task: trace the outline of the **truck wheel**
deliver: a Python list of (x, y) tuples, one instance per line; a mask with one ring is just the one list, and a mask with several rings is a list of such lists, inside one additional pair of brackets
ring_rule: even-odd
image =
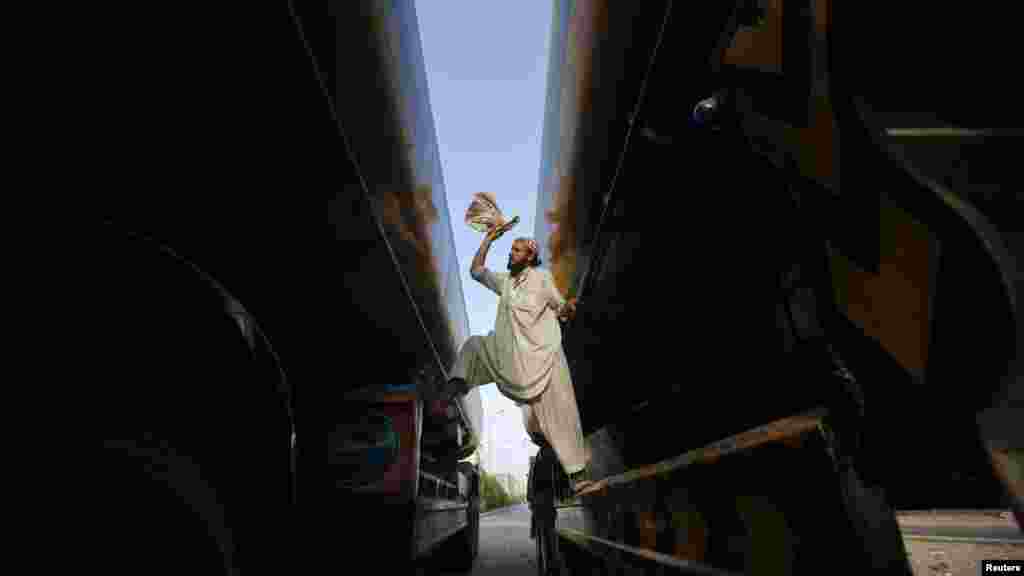
[(470, 555), (469, 563), (471, 567), (473, 562), (477, 558), (479, 550), (479, 541), (480, 509), (479, 500), (474, 500), (469, 509), (469, 524), (466, 531), (468, 535)]
[(467, 510), (468, 518), (467, 526), (458, 533), (451, 537), (451, 541), (446, 544), (443, 562), (448, 568), (462, 572), (466, 572), (472, 569), (479, 550), (479, 539), (480, 505), (478, 499), (474, 499)]
[(544, 542), (544, 531), (538, 529), (535, 535), (537, 572), (538, 576), (547, 576), (547, 561)]
[(536, 543), (536, 552), (537, 572), (538, 576), (555, 576), (561, 573), (558, 555), (559, 554), (557, 537), (552, 528), (554, 527), (539, 522), (537, 526)]

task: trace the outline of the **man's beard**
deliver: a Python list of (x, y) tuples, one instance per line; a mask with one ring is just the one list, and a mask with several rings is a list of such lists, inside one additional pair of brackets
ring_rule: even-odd
[(507, 265), (507, 269), (514, 275), (518, 275), (527, 265), (525, 262), (516, 264), (510, 258)]

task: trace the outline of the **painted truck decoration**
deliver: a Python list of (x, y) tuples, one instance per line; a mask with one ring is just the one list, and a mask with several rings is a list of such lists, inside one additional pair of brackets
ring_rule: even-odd
[(336, 430), (331, 438), (332, 452), (332, 464), (341, 470), (338, 483), (341, 488), (356, 488), (375, 484), (384, 479), (390, 469), (397, 462), (402, 443), (391, 416), (379, 410), (364, 413), (360, 419), (345, 423)]
[(330, 461), (336, 473), (338, 488), (357, 493), (370, 493), (414, 497), (417, 489), (418, 463), (420, 456), (419, 448), (422, 423), (422, 402), (418, 401), (415, 386), (387, 386), (383, 393), (364, 391), (368, 396), (357, 394), (352, 398), (351, 410), (339, 419), (340, 423), (329, 438)]

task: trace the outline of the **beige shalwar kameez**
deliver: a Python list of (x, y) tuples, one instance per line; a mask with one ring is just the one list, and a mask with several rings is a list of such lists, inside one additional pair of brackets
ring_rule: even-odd
[(451, 376), (465, 380), (469, 388), (494, 382), (502, 394), (521, 405), (528, 432), (542, 434), (558, 456), (566, 473), (572, 474), (583, 469), (587, 462), (577, 403), (567, 361), (561, 343), (561, 331), (556, 311), (566, 302), (555, 286), (550, 272), (540, 268), (526, 267), (517, 279), (506, 273), (495, 273), (485, 268), (473, 274), (473, 278), (500, 296), (495, 330), (484, 336), (472, 336), (463, 346)]

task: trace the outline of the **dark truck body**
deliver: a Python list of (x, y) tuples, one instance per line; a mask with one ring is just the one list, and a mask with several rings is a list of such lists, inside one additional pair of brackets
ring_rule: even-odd
[[(392, 558), (400, 561), (429, 555), (448, 544), (446, 552), (457, 566), (469, 567), (477, 554), (479, 509), (479, 469), (468, 461), (479, 444), (482, 412), (478, 390), (446, 406), (432, 402), (469, 331), (461, 280), (464, 270), (456, 255), (432, 113), (414, 3), (406, 0), (379, 2), (330, 2), (334, 34), (336, 61), (322, 64), (329, 72), (333, 103), (359, 177), (340, 187), (330, 207), (331, 222), (342, 246), (360, 259), (346, 283), (350, 300), (362, 310), (358, 333), (376, 333), (392, 340), (382, 348), (372, 341), (351, 352), (366, 363), (380, 349), (409, 351), (410, 358), (381, 357), (381, 371), (347, 394), (337, 420), (344, 430), (336, 436), (338, 449), (347, 452), (345, 466), (331, 475), (343, 481), (365, 474), (368, 467), (358, 428), (347, 425), (369, 413), (381, 414), (402, 427), (395, 463), (380, 477), (343, 488), (340, 498), (347, 513), (373, 519), (365, 550), (370, 551), (382, 538), (396, 542)], [(401, 329), (388, 324), (390, 315)], [(344, 446), (354, 440), (354, 452)]]
[(255, 488), (270, 485), (251, 478), (251, 490), (231, 484), (218, 489), (246, 494), (252, 510), (263, 508), (267, 514), (246, 529), (266, 534), (280, 547), (250, 547), (245, 559), (275, 558), (295, 573), (323, 573), (371, 565), (381, 570), (435, 554), (462, 568), (471, 565), (478, 549), (479, 469), (471, 460), (480, 438), (481, 408), (478, 391), (447, 406), (431, 403), (469, 330), (460, 277), (469, 264), (457, 261), (412, 0), (385, 2), (280, 3), (276, 10), (209, 13), (205, 20), (183, 9), (162, 16), (169, 27), (188, 32), (186, 47), (154, 27), (131, 41), (149, 64), (133, 77), (133, 89), (146, 96), (124, 101), (115, 115), (145, 119), (138, 126), (116, 125), (128, 140), (143, 143), (120, 151), (125, 168), (107, 175), (107, 185), (133, 193), (101, 199), (100, 212), (119, 229), (141, 234), (168, 248), (225, 287), (267, 335), (294, 395), (294, 497)]
[[(1010, 70), (1013, 64), (999, 11), (875, 11), (825, 0), (776, 2), (556, 2), (536, 232), (559, 285), (580, 300), (578, 317), (563, 332), (597, 485), (575, 498), (551, 451), (543, 446), (531, 470), (531, 500), (541, 573), (562, 568), (578, 574), (636, 569), (638, 573), (811, 573), (825, 568), (910, 573), (894, 509), (1012, 508), (1021, 521), (1021, 479), (996, 474), (997, 466), (1020, 460), (1022, 411), (1021, 316), (1024, 205), (1020, 170), (1009, 162), (1021, 139), (1020, 91), (1007, 74), (977, 70)], [(980, 38), (953, 61), (943, 35), (953, 31)], [(716, 95), (714, 111), (696, 119), (696, 103)]]
[[(848, 567), (907, 571), (893, 508), (999, 507), (1008, 501), (985, 452), (1021, 447), (1013, 408), (1020, 406), (1020, 172), (1004, 161), (1021, 114), (1005, 33), (965, 46), (936, 40), (941, 31), (992, 28), (1016, 22), (992, 12), (957, 14), (933, 5), (927, 15), (875, 14), (860, 8), (787, 2), (783, 30), (728, 66), (717, 65), (733, 10), (731, 3), (557, 2), (538, 214), (556, 209), (557, 232), (539, 217), (537, 234), (560, 285), (581, 298), (578, 317), (564, 332), (584, 427), (594, 449), (595, 492), (573, 501), (548, 449), (542, 449), (531, 473), (531, 502), (544, 568), (559, 565), (577, 571), (637, 562), (689, 571), (808, 572), (833, 557)], [(79, 180), (100, 183), (99, 210), (120, 226), (150, 236), (217, 280), (254, 317), (288, 380), (295, 424), (281, 428), (277, 451), (261, 442), (235, 448), (251, 461), (295, 462), (292, 475), (205, 479), (220, 492), (237, 494), (225, 520), (247, 569), (313, 574), (409, 560), (449, 541), (455, 561), (473, 559), (476, 469), (458, 462), (473, 451), (479, 431), (470, 406), (437, 415), (423, 404), (450, 367), (466, 328), (446, 213), (414, 37), (412, 3), (339, 2), (217, 11), (176, 6), (109, 36), (118, 40), (90, 62), (93, 84), (113, 86), (81, 116), (96, 124), (65, 136), (104, 134), (103, 157), (76, 167)], [(921, 121), (995, 130), (977, 136), (903, 137), (877, 127), (926, 127)], [(722, 89), (726, 95), (719, 131), (690, 124), (694, 103)], [(855, 387), (833, 378), (830, 345), (855, 377)], [(907, 29), (921, 33), (912, 50), (896, 50)], [(1006, 75), (980, 75), (994, 63), (1005, 66)], [(251, 399), (242, 393), (223, 402), (237, 408)], [(896, 85), (879, 71), (903, 73)]]

